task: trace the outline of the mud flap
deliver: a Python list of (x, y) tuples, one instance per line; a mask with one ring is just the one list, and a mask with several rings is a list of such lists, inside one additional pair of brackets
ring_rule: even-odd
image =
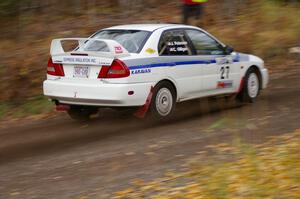
[(241, 79), (239, 87), (236, 93), (232, 94), (230, 97), (230, 99), (233, 99), (237, 97), (243, 89), (244, 87), (245, 82), (245, 78), (243, 76), (242, 79)]
[(145, 104), (138, 109), (134, 114), (135, 117), (140, 118), (142, 118), (140, 119), (144, 118), (149, 109), (152, 100), (154, 87), (152, 86), (151, 88)]
[(243, 89), (245, 81), (245, 79), (246, 78), (242, 77), (239, 88), (237, 92), (238, 93), (240, 93)]

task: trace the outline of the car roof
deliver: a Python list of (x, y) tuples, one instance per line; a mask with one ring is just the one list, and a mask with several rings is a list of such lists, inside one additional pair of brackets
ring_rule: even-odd
[(106, 30), (112, 29), (123, 30), (135, 30), (150, 31), (152, 32), (158, 29), (163, 28), (176, 28), (183, 27), (196, 28), (192, 26), (190, 26), (179, 24), (131, 24), (129, 25), (122, 25), (110, 27), (105, 29)]

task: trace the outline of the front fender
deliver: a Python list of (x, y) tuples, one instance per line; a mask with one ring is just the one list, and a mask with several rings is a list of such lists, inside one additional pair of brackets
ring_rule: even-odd
[(261, 89), (262, 89), (266, 88), (269, 81), (268, 69), (266, 69), (264, 65), (264, 61), (259, 57), (254, 55), (241, 54), (241, 60), (240, 58), (241, 66), (241, 79), (244, 78), (247, 72), (251, 67), (255, 67), (259, 71), (261, 80)]

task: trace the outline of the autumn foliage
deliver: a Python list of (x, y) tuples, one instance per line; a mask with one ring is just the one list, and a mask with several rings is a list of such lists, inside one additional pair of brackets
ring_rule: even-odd
[[(29, 0), (20, 1), (12, 0), (0, 0), (1, 25), (0, 36), (0, 51), (1, 55), (0, 64), (0, 104), (10, 107), (18, 106), (31, 101), (42, 94), (42, 83), (46, 76), (46, 66), (49, 55), (49, 47), (52, 39), (63, 37), (87, 37), (97, 30), (114, 25), (137, 23), (181, 23), (181, 1), (173, 1), (153, 0), (145, 1), (137, 0), (131, 1), (127, 0), (111, 1), (84, 0), (64, 1), (51, 0), (47, 1)], [(238, 51), (255, 54), (265, 59), (267, 66), (276, 67), (293, 60), (288, 57), (288, 48), (299, 45), (300, 25), (300, 20), (299, 4), (288, 1), (263, 0), (255, 1), (250, 0), (240, 1), (224, 1), (211, 0), (205, 5), (204, 14), (200, 20), (192, 20), (191, 24), (200, 26), (217, 36), (221, 40), (232, 46)]]
[(251, 145), (242, 143), (229, 145), (227, 144), (221, 144), (209, 147), (212, 152), (208, 153), (205, 151), (200, 155), (191, 160), (183, 170), (178, 172), (175, 171), (166, 173), (163, 177), (149, 182), (145, 182), (141, 180), (134, 180), (130, 188), (115, 193), (114, 199), (138, 199), (142, 198), (163, 199), (177, 199), (181, 198), (188, 199), (208, 199), (234, 198), (238, 199), (283, 198), (295, 199), (300, 197), (300, 155), (298, 151), (300, 144), (300, 129), (292, 133), (272, 138), (267, 142), (261, 145)]

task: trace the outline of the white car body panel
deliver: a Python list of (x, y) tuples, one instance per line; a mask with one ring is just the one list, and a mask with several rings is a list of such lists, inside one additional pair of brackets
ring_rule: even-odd
[[(168, 24), (149, 25), (142, 24), (138, 25), (128, 25), (111, 27), (103, 30), (143, 30), (152, 32), (150, 36), (139, 53), (128, 53), (126, 49), (117, 42), (110, 40), (98, 40), (105, 42), (110, 47), (110, 52), (106, 53), (84, 52), (75, 52), (75, 54), (88, 53), (88, 58), (93, 59), (93, 62), (89, 61), (79, 63), (75, 60), (80, 60), (82, 56), (72, 55), (71, 52), (64, 52), (59, 43), (63, 40), (76, 40), (80, 43), (87, 41), (88, 39), (77, 38), (52, 40), (51, 55), (54, 62), (63, 63), (65, 77), (60, 77), (49, 75), (43, 85), (44, 95), (63, 104), (69, 104), (112, 107), (118, 107), (141, 106), (145, 104), (151, 89), (159, 82), (163, 80), (167, 80), (173, 83), (177, 92), (177, 102), (203, 97), (225, 94), (233, 94), (239, 91), (241, 82), (250, 66), (256, 66), (259, 70), (261, 74), (262, 88), (266, 88), (268, 81), (268, 72), (264, 65), (264, 61), (255, 56), (234, 52), (230, 55), (204, 56), (200, 55), (184, 56), (159, 56), (158, 51), (158, 45), (160, 37), (165, 30), (185, 28), (199, 30), (207, 34), (224, 46), (221, 42), (202, 29), (191, 26)], [(114, 59), (118, 59), (124, 62), (128, 67), (130, 71), (130, 76), (125, 78), (97, 79), (102, 65), (110, 65)], [(74, 66), (79, 64), (89, 66), (89, 78), (74, 78), (73, 75)], [(218, 88), (218, 82), (221, 81), (220, 76), (220, 68), (230, 66), (230, 72), (227, 81), (231, 85), (225, 88)], [(122, 53), (114, 53), (114, 46), (120, 46), (122, 49)], [(128, 94), (129, 91), (134, 91), (133, 95)]]

